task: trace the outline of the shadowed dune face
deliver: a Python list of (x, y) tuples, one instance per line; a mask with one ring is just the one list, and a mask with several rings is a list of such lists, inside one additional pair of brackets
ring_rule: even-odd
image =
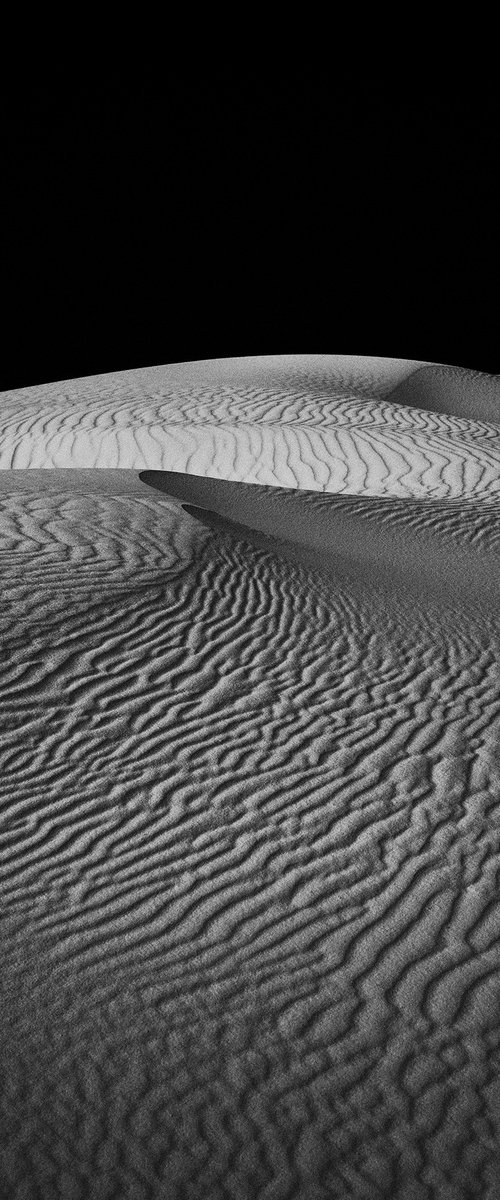
[[(19, 469), (0, 473), (1, 659), (0, 864), (2, 1148), (0, 1156), (6, 1194), (24, 1197), (119, 1197), (409, 1198), (495, 1197), (500, 1169), (500, 904), (500, 684), (497, 592), (499, 524), (492, 462), (476, 475), (477, 427), (466, 419), (463, 494), (427, 496), (322, 491), (317, 487), (237, 481), (231, 454), (227, 479), (154, 469)], [(280, 381), (293, 362), (273, 364)]]
[(389, 393), (388, 398), (391, 403), (412, 406), (429, 412), (451, 414), (458, 418), (490, 423), (500, 423), (500, 381), (497, 377), (443, 365), (426, 364), (399, 381)]
[(499, 531), (500, 503), (486, 506), (382, 499), (375, 506), (371, 498), (337, 497), (310, 492), (241, 484), (165, 472), (141, 472), (140, 479), (148, 485), (188, 503), (183, 507), (210, 528), (231, 530), (240, 537), (318, 570), (337, 583), (347, 579), (359, 589), (362, 582), (369, 590), (386, 588), (390, 598), (395, 590), (405, 605), (411, 604), (415, 596), (468, 599), (497, 611), (500, 579)]

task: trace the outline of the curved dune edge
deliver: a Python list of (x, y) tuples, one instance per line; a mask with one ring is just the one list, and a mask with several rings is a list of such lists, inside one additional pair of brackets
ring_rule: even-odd
[(112, 399), (118, 396), (127, 400), (177, 388), (213, 386), (218, 389), (228, 386), (262, 386), (270, 389), (295, 383), (322, 388), (349, 387), (372, 394), (382, 394), (399, 383), (419, 367), (427, 365), (419, 360), (403, 360), (395, 358), (352, 355), (272, 355), (200, 360), (152, 366), (52, 382), (34, 387), (15, 389), (2, 393), (6, 397), (28, 397), (34, 395), (55, 404), (61, 396), (84, 401), (93, 395)]
[(444, 365), (428, 364), (418, 368), (408, 376), (398, 382), (392, 390), (387, 394), (387, 398), (393, 403), (412, 406), (428, 412), (451, 414), (457, 417), (500, 424), (500, 377)]
[[(346, 577), (374, 588), (378, 586), (402, 589), (409, 599), (416, 591), (427, 599), (434, 593), (445, 603), (447, 597), (458, 595), (496, 611), (500, 586), (500, 545), (494, 541), (489, 554), (485, 550), (486, 539), (476, 542), (462, 535), (463, 509), (455, 508), (455, 525), (451, 524), (446, 538), (439, 522), (439, 509), (431, 514), (428, 523), (395, 520), (394, 504), (387, 500), (380, 502), (376, 520), (370, 520), (370, 499), (364, 512), (352, 498), (319, 497), (318, 493), (257, 486), (165, 472), (140, 472), (139, 479), (150, 487), (181, 501), (185, 510), (210, 528), (226, 530), (259, 546), (267, 546), (306, 567), (314, 568), (338, 583)], [(500, 503), (492, 513), (490, 529), (493, 534), (499, 533)], [(470, 513), (471, 524), (480, 527), (482, 514), (476, 510)]]

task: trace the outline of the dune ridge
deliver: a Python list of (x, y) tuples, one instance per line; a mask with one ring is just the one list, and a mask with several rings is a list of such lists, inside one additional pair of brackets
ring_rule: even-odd
[(389, 394), (389, 398), (394, 402), (400, 404), (408, 403), (438, 414), (451, 412), (458, 417), (496, 423), (500, 422), (500, 385), (498, 377), (479, 372), (474, 372), (442, 364), (422, 364), (412, 374), (400, 379)]
[[(499, 430), (494, 421), (493, 396), (500, 413), (500, 384), (488, 376), (488, 421), (462, 416), (463, 372), (445, 378), (450, 411), (428, 411), (425, 383), (438, 369), (378, 360), (379, 370), (348, 369), (344, 361), (332, 355), (329, 375), (321, 356), (309, 356), (308, 372), (278, 359), (258, 374), (251, 360), (238, 370), (219, 366), (217, 387), (202, 379), (205, 364), (135, 372), (3, 393), (0, 469), (86, 468), (167, 470), (249, 482), (349, 494), (498, 499), (500, 472)], [(469, 391), (473, 394), (477, 379), (469, 372)], [(405, 403), (398, 403), (399, 388), (404, 388)], [(456, 390), (458, 415), (453, 407)]]
[[(1, 667), (0, 822), (0, 1121), (0, 1174), (6, 1194), (29, 1200), (134, 1198), (354, 1200), (495, 1200), (500, 1172), (500, 739), (498, 434), (494, 420), (390, 400), (431, 365), (319, 356), (179, 366), (74, 383), (75, 410), (57, 408), (58, 384), (47, 390), (47, 412), (39, 417), (40, 389), (25, 389), (25, 425), (1, 443), (33, 463), (33, 429), (43, 433), (39, 466), (0, 470)], [(220, 431), (229, 413), (244, 447), (249, 426), (275, 437), (299, 420), (303, 393), (304, 429), (347, 429), (350, 492), (331, 467), (291, 477), (278, 449), (270, 479), (257, 433), (250, 480), (237, 462), (210, 433), (214, 461), (184, 458), (181, 468), (117, 466), (77, 465), (78, 419), (113, 430), (114, 402), (124, 397), (123, 414), (156, 410)], [(353, 412), (368, 430), (375, 406), (384, 447), (404, 428), (408, 474), (423, 487), (405, 492), (398, 458), (384, 482), (373, 457), (363, 478), (354, 453)], [(418, 425), (436, 440), (425, 475), (415, 437)], [(73, 462), (50, 469), (64, 444), (63, 411)]]
[[(254, 544), (265, 545), (302, 563), (315, 567), (339, 584), (347, 571), (358, 589), (362, 579), (367, 582), (371, 590), (388, 583), (391, 590), (403, 588), (406, 603), (411, 603), (416, 590), (428, 600), (436, 590), (443, 600), (447, 593), (458, 593), (497, 611), (500, 559), (497, 551), (500, 505), (490, 509), (470, 506), (462, 529), (462, 511), (429, 502), (413, 502), (408, 514), (406, 505), (383, 498), (372, 511), (372, 501), (318, 494), (301, 489), (299, 493), (283, 488), (268, 488), (167, 472), (140, 472), (142, 482), (187, 502), (187, 511), (212, 528), (231, 529), (241, 537), (249, 537)], [(447, 519), (438, 521), (444, 507)], [(265, 534), (271, 541), (261, 541)]]

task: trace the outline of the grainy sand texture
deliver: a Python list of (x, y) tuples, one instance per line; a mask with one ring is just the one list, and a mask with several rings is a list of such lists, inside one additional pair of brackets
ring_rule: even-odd
[(299, 355), (198, 362), (85, 378), (3, 393), (0, 398), (0, 757), (0, 1122), (0, 1196), (21, 1200), (497, 1200), (500, 1188), (500, 379), (418, 361)]

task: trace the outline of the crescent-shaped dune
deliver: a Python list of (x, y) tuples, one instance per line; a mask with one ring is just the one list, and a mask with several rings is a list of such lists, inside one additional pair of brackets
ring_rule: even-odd
[(304, 355), (178, 364), (4, 392), (0, 425), (1, 704), (0, 779), (1, 1194), (21, 1200), (223, 1199), (495, 1200), (500, 1174), (500, 693), (498, 592), (500, 577), (500, 380), (490, 376), (416, 361)]

